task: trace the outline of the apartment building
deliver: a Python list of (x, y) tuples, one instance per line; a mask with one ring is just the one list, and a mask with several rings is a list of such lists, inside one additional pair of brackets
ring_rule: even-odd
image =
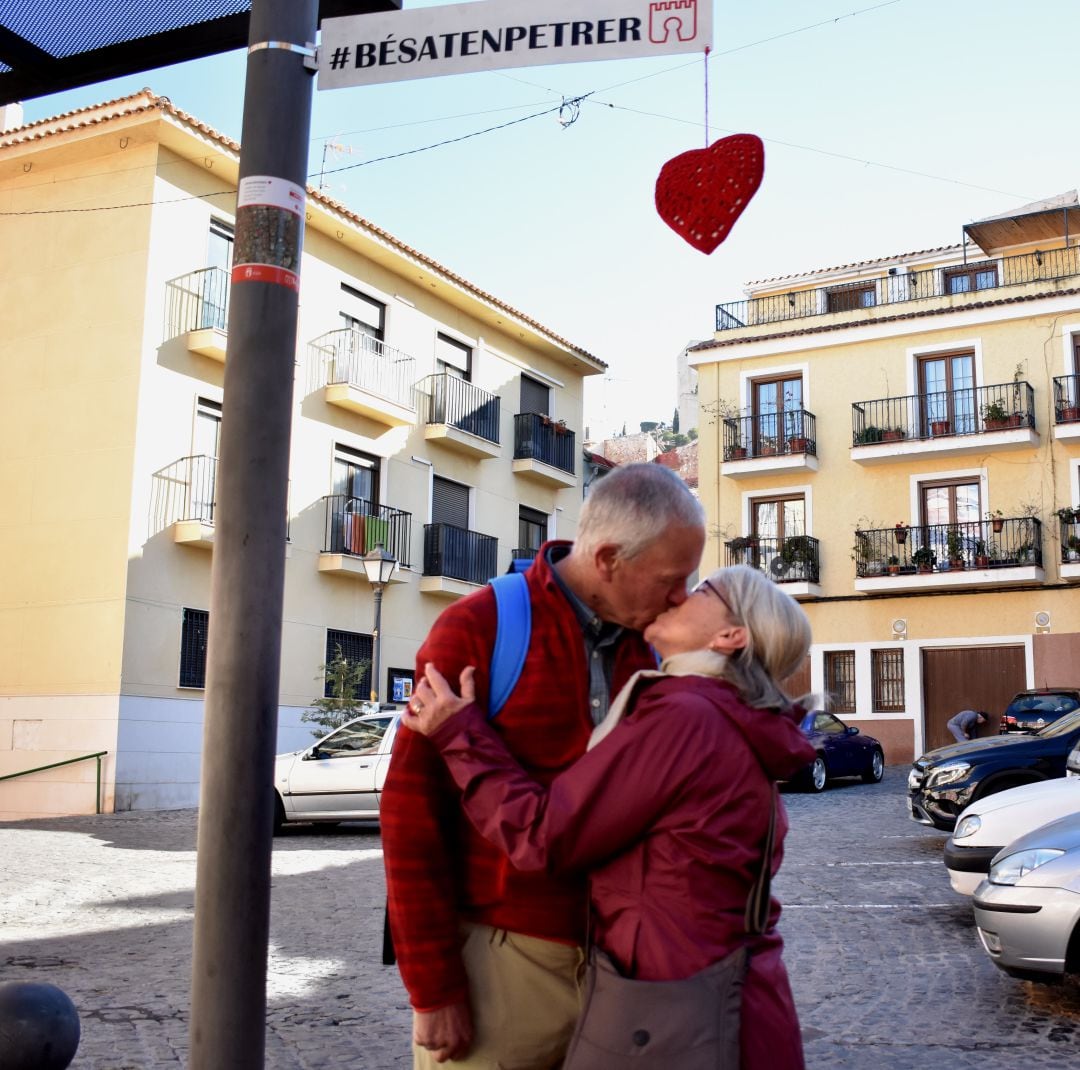
[(990, 732), (1010, 695), (1021, 688), (1080, 683), (1080, 257), (1080, 208), (1074, 192), (966, 225), (963, 243), (751, 283), (745, 299), (717, 305), (715, 337), (690, 350), (699, 385), (702, 500), (709, 516), (711, 565), (746, 562), (765, 571), (803, 603), (813, 625), (814, 647), (799, 685), (828, 696), (833, 711), (884, 741), (889, 761), (902, 761), (950, 740), (943, 723), (962, 707), (984, 708), (993, 715)]
[[(239, 145), (149, 91), (0, 134), (0, 303), (0, 495), (0, 777), (62, 762), (71, 763), (0, 782), (0, 817), (187, 806), (197, 802), (211, 567)], [(278, 750), (302, 747), (312, 734), (299, 715), (325, 687), (319, 668), (340, 648), (350, 660), (371, 662), (374, 600), (360, 559), (381, 543), (399, 565), (382, 603), (381, 670), (373, 685), (384, 702), (407, 695), (418, 645), (440, 610), (555, 536), (573, 536), (582, 499), (581, 430), (583, 379), (605, 369), (598, 359), (318, 192), (309, 189), (294, 381)]]

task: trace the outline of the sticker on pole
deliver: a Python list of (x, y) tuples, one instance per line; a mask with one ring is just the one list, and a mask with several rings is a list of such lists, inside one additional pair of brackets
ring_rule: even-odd
[(301, 187), (284, 179), (272, 176), (248, 176), (240, 181), (238, 191), (234, 256), (231, 278), (233, 283), (260, 282), (284, 286), (298, 293), (306, 191)]
[(518, 0), (479, 0), (469, 3), (325, 19), (317, 58), (319, 90), (518, 67), (703, 52), (712, 42), (712, 0), (547, 0), (542, 4), (526, 4)]

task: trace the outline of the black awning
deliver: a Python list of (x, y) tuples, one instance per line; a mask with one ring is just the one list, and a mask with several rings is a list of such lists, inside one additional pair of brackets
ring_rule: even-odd
[[(247, 46), (248, 22), (251, 0), (4, 0), (0, 5), (0, 105), (2, 105)], [(398, 9), (402, 0), (319, 0), (319, 19)]]

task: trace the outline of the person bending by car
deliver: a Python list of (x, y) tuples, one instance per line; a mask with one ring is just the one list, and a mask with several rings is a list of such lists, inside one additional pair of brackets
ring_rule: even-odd
[[(775, 804), (775, 838), (769, 871), (779, 868), (787, 822), (774, 782), (793, 776), (813, 759), (814, 751), (797, 726), (797, 709), (778, 684), (804, 663), (811, 632), (802, 608), (759, 571), (739, 565), (711, 573), (684, 603), (660, 615), (644, 632), (663, 659), (659, 671), (641, 672), (623, 688), (581, 759), (545, 786), (517, 764), (476, 700), (471, 667), (461, 671), (459, 698), (435, 664), (428, 664), (402, 721), (413, 731), (425, 733), (438, 748), (459, 788), (469, 820), (522, 871), (589, 872), (594, 944), (625, 977), (661, 982), (697, 977), (745, 946), (750, 958), (742, 989), (740, 1066), (745, 1070), (801, 1070), (804, 1064), (799, 1025), (775, 927), (781, 907), (772, 897), (763, 934), (748, 936), (744, 915)], [(575, 1043), (565, 1070), (605, 1070), (615, 1064), (604, 1053), (588, 1055)]]
[(976, 737), (978, 727), (986, 723), (988, 718), (985, 712), (968, 709), (959, 712), (947, 722), (947, 728), (959, 743)]

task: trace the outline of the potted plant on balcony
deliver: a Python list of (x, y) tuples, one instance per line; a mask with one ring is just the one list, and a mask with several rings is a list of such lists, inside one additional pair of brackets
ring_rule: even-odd
[(775, 436), (771, 436), (761, 435), (758, 441), (758, 453), (762, 456), (772, 456), (777, 454), (778, 450), (777, 440)]
[(1057, 419), (1059, 423), (1072, 422), (1080, 420), (1080, 405), (1077, 405), (1074, 400), (1069, 400), (1059, 408), (1057, 415)]
[(570, 432), (565, 421), (560, 419), (554, 423), (554, 428), (556, 435), (564, 435)]
[(962, 537), (958, 528), (950, 527), (946, 534), (946, 545), (949, 568), (953, 570), (963, 570), (965, 566)]
[(1004, 515), (1001, 510), (996, 510), (986, 513), (986, 519), (990, 521), (992, 526), (993, 532), (997, 534), (1001, 533), (1004, 525)]
[(857, 431), (855, 437), (855, 443), (859, 445), (872, 444), (881, 442), (883, 438), (883, 429), (875, 425), (867, 425)]
[(932, 571), (936, 562), (936, 555), (929, 546), (923, 545), (915, 549), (911, 556), (912, 561), (917, 567), (918, 573), (928, 573)]
[(977, 539), (974, 545), (974, 561), (976, 569), (985, 569), (989, 567), (990, 563), (990, 559), (985, 540)]
[(897, 522), (894, 528), (896, 544), (900, 545), (904, 545), (906, 541), (908, 530), (907, 525), (902, 522)]
[(889, 574), (894, 575), (898, 574), (900, 570), (900, 558), (896, 555), (890, 555), (887, 559), (887, 570)]
[(810, 442), (809, 438), (803, 435), (793, 435), (788, 438), (789, 453), (804, 453), (808, 452)]
[(992, 430), (1004, 428), (1010, 425), (1012, 415), (1007, 411), (1003, 401), (998, 398), (983, 405), (980, 409), (986, 430)]
[(1075, 562), (1080, 561), (1080, 536), (1073, 534), (1068, 537), (1065, 544), (1066, 558), (1067, 562)]
[(756, 553), (759, 542), (757, 535), (752, 535), (734, 537), (728, 544), (728, 548), (735, 562), (755, 566)]
[(884, 427), (881, 432), (883, 441), (897, 441), (902, 440), (907, 436), (904, 427)]
[(931, 419), (930, 424), (931, 436), (943, 436), (951, 434), (951, 421), (947, 419)]
[(1055, 511), (1055, 514), (1062, 523), (1067, 523), (1071, 524), (1080, 522), (1080, 508), (1062, 507)]
[(783, 541), (780, 551), (780, 557), (788, 568), (790, 578), (797, 579), (806, 579), (810, 576), (813, 557), (813, 547), (808, 536), (802, 535), (796, 535), (788, 538)]

